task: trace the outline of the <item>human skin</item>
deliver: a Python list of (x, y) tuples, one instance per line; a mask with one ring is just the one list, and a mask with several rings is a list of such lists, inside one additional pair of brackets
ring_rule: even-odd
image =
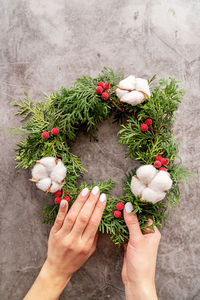
[[(122, 271), (122, 279), (125, 287), (126, 299), (129, 300), (156, 300), (157, 298), (156, 290), (155, 285), (155, 274), (157, 253), (161, 235), (158, 229), (154, 225), (154, 231), (149, 228), (146, 228), (145, 232), (141, 232), (136, 213), (132, 213), (133, 207), (131, 203), (126, 203), (124, 211), (124, 218), (126, 223), (129, 230), (129, 240), (128, 245), (124, 245), (124, 259)], [(153, 222), (150, 218), (147, 226), (152, 225)]]
[[(47, 258), (40, 272), (33, 285), (23, 300), (57, 300), (73, 274), (82, 266), (95, 251), (98, 237), (97, 232), (106, 204), (106, 195), (99, 192), (99, 188), (95, 187), (91, 192), (86, 189), (82, 191), (68, 212), (68, 202), (64, 200), (61, 202), (58, 214), (49, 236)], [(129, 203), (125, 205), (124, 214), (124, 218), (129, 230), (130, 237), (129, 242), (124, 248), (124, 260), (122, 272), (122, 279), (125, 286), (126, 300), (153, 300), (157, 299), (154, 281), (157, 251), (160, 238), (160, 233), (156, 227), (154, 232), (148, 228), (146, 234), (142, 233), (139, 226), (136, 214), (132, 213), (133, 205)], [(150, 220), (148, 226), (152, 221)]]
[(106, 194), (100, 194), (99, 188), (96, 185), (91, 192), (88, 189), (84, 189), (73, 204), (68, 213), (68, 202), (62, 199), (58, 214), (49, 236), (47, 258), (36, 280), (24, 299), (25, 300), (56, 300), (60, 295), (72, 276), (88, 259), (94, 252), (96, 248), (98, 227), (106, 204)]

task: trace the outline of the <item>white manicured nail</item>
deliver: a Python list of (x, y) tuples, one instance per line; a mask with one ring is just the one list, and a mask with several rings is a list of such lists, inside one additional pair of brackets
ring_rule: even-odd
[(87, 187), (83, 189), (81, 195), (84, 197), (88, 194), (89, 190)]
[(106, 194), (102, 193), (100, 196), (99, 201), (103, 203), (105, 200), (106, 202)]
[(99, 188), (100, 187), (96, 186), (92, 189), (92, 194), (95, 195), (99, 192)]
[(66, 201), (64, 200), (63, 199), (60, 203), (60, 205), (63, 209), (65, 206)]
[(133, 206), (131, 202), (127, 202), (125, 205), (126, 214), (127, 213), (131, 213), (133, 210)]

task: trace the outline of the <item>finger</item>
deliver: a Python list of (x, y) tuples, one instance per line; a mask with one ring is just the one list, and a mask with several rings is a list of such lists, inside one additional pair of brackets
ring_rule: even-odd
[(83, 233), (82, 238), (86, 240), (94, 239), (94, 237), (98, 229), (106, 204), (106, 199), (107, 201), (106, 194), (102, 193), (99, 198), (99, 200), (97, 203), (86, 227), (84, 232)]
[(83, 233), (89, 221), (97, 202), (99, 198), (100, 193), (99, 188), (98, 186), (95, 186), (92, 190), (87, 200), (83, 206), (80, 212), (72, 229), (71, 233), (77, 236), (82, 236)]
[(83, 206), (87, 200), (90, 194), (89, 190), (88, 188), (84, 188), (78, 196), (77, 198), (71, 207), (65, 219), (62, 229), (64, 234), (68, 234), (71, 230), (73, 227), (78, 215), (81, 210)]
[(58, 213), (56, 219), (52, 228), (53, 231), (56, 232), (57, 232), (62, 228), (64, 220), (65, 220), (66, 215), (68, 208), (68, 202), (66, 200), (62, 200), (60, 203), (60, 205)]
[(124, 210), (124, 219), (129, 230), (129, 236), (130, 236), (129, 240), (133, 242), (134, 242), (141, 238), (142, 237), (142, 233), (140, 229), (139, 223), (136, 214), (132, 212), (133, 210), (133, 206), (131, 202), (127, 202), (125, 205)]

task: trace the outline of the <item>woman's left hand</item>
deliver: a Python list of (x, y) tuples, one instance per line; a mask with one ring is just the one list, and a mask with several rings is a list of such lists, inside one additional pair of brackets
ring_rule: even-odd
[[(56, 299), (60, 294), (70, 279), (73, 273), (79, 269), (95, 251), (97, 240), (97, 231), (106, 203), (106, 194), (100, 194), (98, 186), (95, 186), (91, 192), (87, 188), (83, 189), (68, 212), (68, 202), (64, 200), (61, 201), (58, 214), (49, 236), (47, 258), (36, 281), (26, 297), (25, 300), (32, 299)], [(33, 288), (37, 281), (42, 282), (45, 297), (43, 298), (41, 294), (34, 294), (35, 297), (29, 297), (29, 294)], [(54, 292), (51, 288), (51, 293), (50, 297), (47, 297), (47, 291), (50, 287), (52, 285)]]

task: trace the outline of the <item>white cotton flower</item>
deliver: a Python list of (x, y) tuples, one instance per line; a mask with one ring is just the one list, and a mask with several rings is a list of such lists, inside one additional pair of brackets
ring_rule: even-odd
[(56, 182), (52, 181), (52, 184), (50, 190), (51, 193), (55, 193), (57, 191), (61, 189), (61, 187), (65, 184), (63, 183), (64, 184), (59, 184)]
[(32, 170), (32, 177), (36, 179), (41, 179), (46, 178), (48, 177), (48, 173), (46, 168), (41, 164), (40, 163), (36, 163), (35, 167)]
[(127, 94), (127, 90), (123, 90), (118, 88), (116, 90), (116, 94), (119, 99), (120, 99)]
[(150, 96), (150, 90), (148, 82), (146, 79), (138, 78), (136, 78), (136, 89), (137, 91), (141, 91), (147, 95), (149, 98)]
[(147, 188), (144, 189), (142, 193), (141, 200), (143, 200), (151, 202), (154, 204), (159, 201), (163, 199), (164, 199), (164, 198), (166, 194), (167, 193), (161, 192), (159, 192), (159, 193), (147, 187)]
[(131, 75), (126, 78), (120, 81), (118, 85), (117, 84), (116, 94), (119, 99), (123, 102), (125, 102), (134, 106), (145, 101), (147, 99), (146, 98), (150, 97), (150, 91), (148, 83), (149, 82), (145, 79), (139, 78), (135, 78), (135, 76)]
[(51, 173), (50, 178), (51, 176), (52, 181), (59, 182), (60, 182), (65, 178), (66, 172), (66, 168), (60, 159), (55, 167)]
[(119, 82), (119, 86), (123, 89), (128, 90), (134, 90), (136, 87), (136, 80), (135, 76), (131, 75), (128, 76), (128, 77), (124, 79)]
[(136, 176), (133, 176), (132, 178), (130, 187), (132, 192), (135, 196), (137, 196), (143, 201), (148, 201), (153, 203), (153, 204), (164, 199), (167, 191), (171, 188), (173, 182), (172, 181), (168, 172), (164, 171), (159, 171), (152, 165), (144, 165), (140, 167), (139, 167), (136, 172)]
[(144, 95), (141, 93), (137, 91), (133, 91), (131, 92), (125, 93), (123, 97), (122, 95), (121, 101), (124, 102), (125, 102), (132, 105), (136, 105), (141, 103), (144, 98)]
[(42, 179), (36, 183), (36, 186), (41, 190), (45, 192), (50, 188), (51, 184), (51, 179), (47, 177), (47, 178)]
[(160, 170), (157, 175), (154, 177), (149, 186), (150, 188), (155, 190), (156, 191), (166, 191), (170, 189), (172, 185), (172, 181), (170, 177), (168, 172), (164, 171)]
[(131, 190), (136, 196), (140, 196), (141, 195), (143, 190), (145, 189), (145, 185), (135, 176), (133, 176), (131, 182)]
[(59, 190), (61, 189), (64, 184), (65, 179), (66, 175), (66, 168), (61, 160), (57, 158), (51, 157), (45, 157), (40, 160), (37, 160), (35, 165), (32, 170), (32, 179), (29, 181), (36, 182), (36, 186), (40, 189), (48, 193), (49, 192), (54, 193)]
[(158, 171), (156, 169), (153, 165), (144, 165), (140, 167), (139, 167), (136, 172), (136, 174), (139, 179), (142, 183), (146, 185), (150, 183), (157, 173)]
[(51, 172), (53, 169), (54, 168), (56, 167), (56, 159), (53, 157), (45, 157), (39, 160), (40, 164), (44, 165), (48, 172)]

